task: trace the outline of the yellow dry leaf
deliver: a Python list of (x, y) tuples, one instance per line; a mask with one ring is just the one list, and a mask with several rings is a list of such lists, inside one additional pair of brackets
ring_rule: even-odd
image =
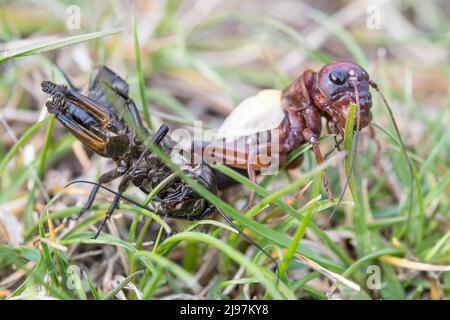
[(300, 261), (308, 266), (324, 275), (330, 279), (334, 282), (338, 281), (356, 291), (360, 291), (360, 286), (357, 284), (336, 273), (325, 268), (320, 265), (307, 257), (297, 253), (295, 253), (295, 255)]
[(406, 259), (388, 255), (380, 256), (380, 260), (386, 263), (399, 267), (409, 269), (422, 271), (437, 272), (441, 272), (450, 271), (450, 266), (446, 265), (436, 265), (424, 263), (413, 261)]

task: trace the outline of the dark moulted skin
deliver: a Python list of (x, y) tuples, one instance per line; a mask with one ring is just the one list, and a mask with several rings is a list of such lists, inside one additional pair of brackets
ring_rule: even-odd
[[(112, 213), (118, 202), (122, 193), (132, 184), (138, 187), (147, 194), (173, 172), (137, 138), (136, 129), (141, 129), (153, 143), (158, 145), (166, 154), (170, 153), (175, 144), (167, 135), (168, 129), (167, 125), (162, 125), (155, 134), (144, 127), (135, 104), (132, 99), (128, 97), (128, 84), (116, 74), (105, 66), (100, 66), (90, 86), (88, 96), (82, 94), (75, 88), (58, 85), (46, 80), (42, 84), (42, 90), (50, 95), (52, 99), (46, 103), (49, 113), (53, 114), (72, 134), (86, 146), (101, 156), (113, 159), (116, 163), (116, 168), (103, 174), (99, 180), (99, 184), (93, 188), (87, 202), (77, 217), (89, 210), (101, 185), (121, 177), (122, 179), (118, 187), (119, 194), (115, 197), (99, 230), (97, 236)], [(213, 206), (194, 191), (192, 187), (177, 177), (161, 190), (153, 199), (157, 206), (157, 214), (184, 219), (200, 219), (213, 211)], [(215, 178), (210, 168), (204, 164), (193, 166), (187, 162), (179, 165), (183, 171), (213, 193), (217, 193)], [(134, 127), (130, 127), (125, 121), (125, 113), (129, 116)]]
[(76, 137), (88, 147), (101, 156), (119, 160), (125, 158), (127, 153), (130, 151), (131, 143), (129, 136), (129, 129), (119, 119), (114, 113), (109, 113), (107, 108), (73, 90), (69, 89), (64, 86), (54, 84), (49, 81), (44, 81), (42, 84), (43, 90), (53, 96), (52, 101), (48, 101), (46, 104), (49, 113), (54, 114), (59, 121)]

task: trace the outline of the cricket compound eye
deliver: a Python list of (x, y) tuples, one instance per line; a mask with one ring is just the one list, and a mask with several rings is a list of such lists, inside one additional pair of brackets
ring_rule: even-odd
[(344, 71), (340, 70), (334, 70), (330, 72), (329, 77), (330, 81), (337, 85), (342, 85), (344, 84), (346, 80), (346, 76)]

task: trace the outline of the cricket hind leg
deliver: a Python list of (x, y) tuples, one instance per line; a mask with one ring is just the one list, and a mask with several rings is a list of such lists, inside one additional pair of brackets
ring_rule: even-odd
[[(101, 222), (98, 228), (96, 234), (91, 238), (93, 239), (97, 239), (101, 232), (104, 228), (107, 222), (111, 217), (114, 211), (119, 203), (121, 197), (128, 187), (131, 181), (131, 177), (129, 176), (125, 176), (120, 183), (118, 189), (118, 193), (115, 194), (114, 198), (109, 207), (105, 216)], [(95, 187), (99, 188), (100, 184), (100, 183)]]
[[(255, 167), (255, 156), (257, 156), (257, 152), (254, 151), (252, 147), (253, 143), (249, 143), (249, 149), (247, 161), (247, 174), (249, 178), (252, 182), (256, 184), (257, 182)], [(249, 197), (249, 201), (247, 207), (245, 211), (246, 211), (250, 209), (254, 206), (255, 198), (255, 194), (256, 196), (255, 190), (251, 189), (250, 192)]]

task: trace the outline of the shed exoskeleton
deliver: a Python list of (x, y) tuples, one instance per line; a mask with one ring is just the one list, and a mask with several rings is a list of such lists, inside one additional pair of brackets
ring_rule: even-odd
[[(167, 134), (169, 129), (167, 125), (163, 125), (154, 133), (144, 127), (136, 106), (132, 99), (128, 95), (128, 84), (114, 72), (105, 66), (100, 66), (90, 84), (88, 96), (81, 94), (75, 87), (60, 85), (47, 81), (42, 82), (42, 90), (51, 96), (51, 100), (46, 103), (48, 111), (52, 114), (79, 140), (86, 146), (101, 156), (113, 159), (116, 165), (114, 169), (101, 175), (98, 182), (92, 190), (86, 203), (76, 217), (79, 217), (89, 210), (101, 185), (116, 179), (121, 178), (118, 191), (101, 224), (95, 237), (97, 237), (112, 214), (120, 199), (120, 195), (132, 184), (148, 194), (173, 172), (155, 154), (148, 150), (143, 142), (137, 137), (136, 129), (140, 130), (146, 134), (147, 138), (164, 152), (168, 154), (176, 143)], [(157, 213), (164, 216), (185, 219), (200, 219), (213, 211), (213, 206), (203, 198), (188, 184), (177, 177), (161, 190), (154, 198)], [(193, 166), (186, 162), (179, 166), (185, 173), (214, 194), (217, 192), (214, 176), (210, 167), (204, 163)], [(131, 124), (124, 121), (128, 115)]]

